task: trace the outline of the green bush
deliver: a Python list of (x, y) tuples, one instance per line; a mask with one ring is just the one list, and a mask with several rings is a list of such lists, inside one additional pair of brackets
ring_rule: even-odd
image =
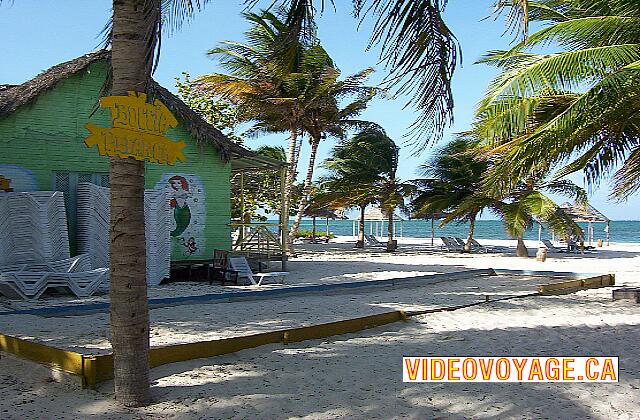
[[(296, 238), (312, 238), (312, 230), (304, 229), (300, 229), (296, 234)], [(315, 237), (318, 238), (323, 238), (327, 236), (327, 235), (326, 231), (316, 231), (316, 233)], [(336, 237), (333, 233), (329, 233), (329, 238), (332, 239)]]

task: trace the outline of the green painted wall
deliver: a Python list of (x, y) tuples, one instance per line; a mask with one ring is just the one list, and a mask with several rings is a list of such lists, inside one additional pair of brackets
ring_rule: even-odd
[[(0, 177), (13, 178), (12, 185), (16, 191), (23, 189), (20, 185), (29, 185), (29, 180), (16, 175), (16, 171), (31, 172), (39, 190), (53, 190), (56, 184), (55, 177), (56, 172), (108, 174), (108, 159), (99, 155), (96, 148), (88, 149), (82, 141), (90, 134), (83, 126), (90, 121), (101, 127), (110, 127), (110, 118), (108, 109), (99, 109), (93, 116), (89, 117), (97, 102), (98, 95), (106, 73), (107, 62), (96, 62), (86, 69), (60, 83), (52, 90), (43, 94), (31, 105), (24, 106), (0, 121)], [(178, 238), (173, 238), (173, 260), (210, 256), (214, 248), (230, 249), (230, 164), (221, 161), (216, 150), (209, 145), (203, 151), (180, 123), (177, 128), (168, 131), (167, 136), (174, 140), (184, 140), (186, 144), (184, 151), (187, 160), (172, 166), (146, 163), (146, 188), (154, 188), (165, 175), (162, 185), (171, 190), (166, 180), (170, 174), (187, 174), (199, 177), (203, 186), (205, 205), (202, 205), (203, 196), (197, 194), (189, 197), (192, 209), (203, 208), (205, 212), (201, 218), (205, 224), (201, 238), (196, 238), (197, 252), (190, 256)], [(2, 173), (7, 172), (13, 172), (12, 177)], [(70, 239), (74, 249), (74, 238)]]

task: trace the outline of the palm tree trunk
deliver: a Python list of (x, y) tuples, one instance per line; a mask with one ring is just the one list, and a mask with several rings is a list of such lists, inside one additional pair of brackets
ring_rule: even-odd
[(290, 238), (295, 238), (296, 233), (297, 233), (306, 207), (308, 202), (314, 170), (316, 157), (320, 139), (313, 138), (311, 142), (311, 149), (308, 167), (301, 198), (298, 207), (298, 209), (295, 220), (290, 232)]
[(316, 238), (316, 217), (314, 216), (312, 220), (312, 241), (315, 242)]
[(388, 227), (387, 231), (388, 235), (387, 247), (386, 252), (394, 252), (397, 247), (396, 241), (392, 238), (394, 238), (394, 225), (393, 227), (394, 219), (394, 207), (390, 207), (388, 214)]
[(477, 213), (473, 213), (470, 217), (470, 223), (468, 235), (467, 240), (464, 247), (464, 251), (466, 252), (470, 252), (472, 247), (472, 242), (475, 227), (475, 223), (477, 215)]
[[(110, 244), (109, 248), (110, 264), (110, 311), (111, 341), (114, 357), (115, 398), (125, 406), (141, 406), (150, 402), (149, 387), (149, 315), (147, 297), (145, 238), (144, 221), (144, 162), (128, 158), (112, 157), (110, 163)], [(150, 68), (145, 65), (149, 47), (146, 41), (149, 11), (159, 13), (159, 3), (142, 0), (127, 1), (113, 0), (113, 32), (112, 45), (113, 95), (126, 95), (128, 91), (145, 92), (150, 75)]]
[[(284, 214), (282, 220), (288, 220), (288, 218), (284, 216), (289, 214), (290, 210), (293, 185), (296, 176), (297, 166), (297, 158), (296, 154), (297, 146), (297, 128), (291, 125), (290, 133), (289, 148), (287, 157), (289, 165), (285, 181), (285, 192), (282, 210)], [(292, 250), (293, 241), (290, 234), (288, 238), (289, 242), (289, 250)]]
[(359, 228), (358, 239), (355, 246), (357, 248), (364, 248), (365, 222), (365, 213), (366, 205), (364, 204), (360, 206), (360, 213)]
[(523, 239), (523, 235), (518, 235), (517, 240), (517, 244), (516, 255), (519, 257), (523, 257), (528, 258), (529, 254), (528, 249), (527, 249)]

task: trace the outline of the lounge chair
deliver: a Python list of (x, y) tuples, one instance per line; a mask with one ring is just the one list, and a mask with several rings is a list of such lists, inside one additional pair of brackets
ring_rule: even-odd
[[(252, 285), (262, 285), (265, 278), (273, 278), (280, 279), (281, 284), (284, 284), (284, 279), (290, 272), (277, 272), (257, 273), (253, 273), (245, 257), (230, 257), (229, 262), (232, 269), (237, 272), (239, 278), (247, 278)], [(256, 282), (255, 277), (259, 280)]]
[(90, 259), (85, 253), (76, 257), (47, 263), (22, 264), (0, 267), (0, 293), (12, 298), (37, 299), (49, 289), (64, 288), (78, 297), (88, 297), (92, 295), (100, 288), (108, 284), (109, 269), (105, 268), (91, 270)]
[(453, 238), (447, 237), (440, 237), (441, 240), (445, 249), (449, 252), (461, 252), (463, 251), (463, 247), (458, 244)]
[(471, 239), (471, 251), (473, 252), (484, 253), (493, 252), (491, 249), (482, 245), (474, 239)]
[(373, 235), (365, 235), (365, 241), (366, 241), (368, 245), (376, 247), (382, 247), (386, 248), (388, 244), (378, 241), (377, 238)]
[(552, 242), (547, 239), (543, 240), (542, 239), (542, 243), (549, 251), (562, 253), (567, 252), (567, 250), (562, 248), (556, 247)]
[(465, 245), (466, 247), (466, 242), (462, 239), (458, 237), (450, 237), (450, 239), (451, 239), (460, 246), (464, 249)]

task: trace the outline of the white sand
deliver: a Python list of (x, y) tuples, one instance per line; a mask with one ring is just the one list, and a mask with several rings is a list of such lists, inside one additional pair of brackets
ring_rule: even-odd
[[(337, 418), (434, 418), (638, 418), (637, 409), (640, 399), (640, 304), (611, 301), (611, 288), (589, 290), (563, 296), (522, 298), (448, 312), (420, 316), (411, 321), (329, 339), (288, 345), (272, 345), (220, 357), (173, 364), (153, 369), (155, 404), (140, 410), (124, 410), (112, 401), (112, 382), (105, 383), (98, 392), (76, 390), (56, 382), (44, 382), (31, 372), (33, 364), (6, 357), (0, 360), (0, 386), (4, 398), (0, 399), (1, 418), (82, 418), (92, 415), (107, 418)], [(152, 310), (154, 344), (181, 342), (198, 336), (209, 339), (286, 326), (320, 322), (398, 308), (424, 308), (482, 300), (485, 294), (507, 296), (532, 291), (537, 279), (501, 277), (470, 279), (411, 289), (376, 290), (357, 294), (204, 305), (182, 306)], [(503, 255), (472, 255), (446, 254), (432, 249), (421, 240), (401, 240), (402, 251), (392, 255), (376, 250), (355, 251), (342, 238), (333, 245), (307, 245), (290, 264), (290, 284), (398, 277), (426, 273), (459, 271), (470, 268), (497, 268), (616, 273), (618, 285), (640, 286), (640, 245), (614, 245), (591, 255), (555, 255), (544, 263)], [(619, 384), (402, 384), (400, 359), (404, 355), (620, 355), (621, 380)], [(99, 350), (108, 347), (105, 314), (86, 317), (50, 318), (0, 316), (1, 332), (38, 335), (38, 339), (68, 347)], [(176, 293), (191, 294), (211, 291), (208, 285), (179, 286)], [(173, 287), (151, 292), (165, 297)], [(57, 297), (49, 303), (61, 303)]]

